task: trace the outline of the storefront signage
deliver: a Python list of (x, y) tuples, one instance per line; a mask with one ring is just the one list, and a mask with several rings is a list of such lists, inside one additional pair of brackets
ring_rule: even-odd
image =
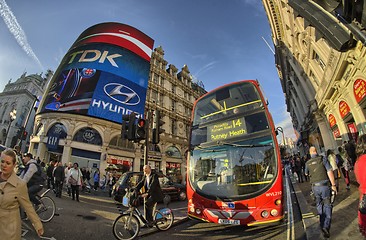
[(247, 134), (247, 132), (244, 118), (239, 118), (231, 120), (215, 124), (212, 125), (207, 127), (207, 141), (222, 141), (230, 138), (237, 137)]
[(110, 156), (109, 154), (107, 161), (108, 164), (110, 164), (123, 165), (132, 166), (132, 161), (128, 159), (127, 159), (124, 157), (114, 156)]
[(340, 133), (338, 128), (334, 130), (333, 133), (335, 138), (339, 138), (340, 137)]
[(166, 164), (166, 168), (180, 168), (181, 166), (181, 164), (179, 163), (171, 163), (167, 162)]
[(358, 140), (357, 139), (357, 137), (358, 133), (357, 128), (354, 122), (350, 123), (347, 124), (348, 129), (351, 134), (354, 141)]
[(344, 118), (349, 112), (350, 114), (350, 108), (348, 104), (344, 101), (340, 101), (339, 105), (339, 109), (341, 117)]
[(334, 115), (332, 114), (330, 114), (328, 119), (330, 124), (330, 127), (332, 127), (336, 125), (336, 120)]
[(357, 79), (354, 83), (354, 84), (353, 88), (355, 97), (357, 102), (358, 103), (362, 101), (366, 95), (366, 83), (365, 81), (361, 79)]

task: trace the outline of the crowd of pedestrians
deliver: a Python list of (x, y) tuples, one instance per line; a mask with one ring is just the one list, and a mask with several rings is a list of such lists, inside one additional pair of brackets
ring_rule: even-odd
[(316, 207), (319, 217), (319, 224), (321, 232), (325, 238), (329, 238), (331, 225), (334, 196), (339, 192), (340, 182), (344, 180), (346, 187), (346, 191), (350, 190), (350, 172), (354, 171), (356, 179), (359, 184), (359, 192), (360, 192), (358, 217), (359, 223), (359, 228), (362, 235), (366, 238), (366, 176), (365, 172), (366, 168), (366, 135), (359, 136), (356, 145), (352, 140), (343, 142), (343, 144), (335, 149), (327, 149), (325, 153), (318, 153), (315, 147), (311, 146), (308, 153), (304, 156), (296, 155), (291, 156), (283, 160), (283, 164), (290, 166), (291, 171), (298, 183), (310, 182), (312, 190), (311, 194), (314, 198)]
[(79, 201), (79, 197), (80, 191), (89, 192), (90, 194), (91, 190), (98, 191), (98, 189), (105, 190), (108, 186), (109, 195), (111, 198), (112, 194), (112, 188), (116, 181), (116, 177), (112, 172), (108, 172), (101, 178), (99, 169), (95, 167), (94, 171), (88, 168), (79, 168), (79, 163), (69, 163), (64, 165), (60, 162), (51, 162), (46, 165), (44, 170), (47, 174), (47, 188), (52, 189), (55, 193), (57, 197), (61, 198), (62, 194), (62, 191), (65, 185), (67, 194), (74, 200)]

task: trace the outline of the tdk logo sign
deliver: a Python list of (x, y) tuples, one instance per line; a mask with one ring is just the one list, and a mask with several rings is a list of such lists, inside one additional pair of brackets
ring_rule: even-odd
[(118, 102), (128, 105), (136, 105), (140, 103), (140, 98), (138, 94), (135, 91), (128, 87), (124, 85), (117, 83), (109, 83), (104, 86), (104, 91), (106, 95)]
[(118, 68), (119, 66), (116, 64), (115, 59), (122, 56), (121, 54), (109, 54), (109, 51), (104, 51), (102, 52), (98, 50), (87, 50), (83, 51), (78, 51), (70, 54), (70, 59), (68, 63), (69, 64), (73, 63), (74, 61), (83, 62), (93, 62), (98, 61), (99, 63), (103, 63), (107, 60), (111, 65)]

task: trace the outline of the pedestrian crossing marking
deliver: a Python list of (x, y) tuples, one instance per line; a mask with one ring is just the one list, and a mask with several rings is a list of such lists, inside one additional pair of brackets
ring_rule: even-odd
[(311, 213), (308, 213), (302, 214), (302, 217), (303, 219), (315, 217), (315, 215), (314, 214), (310, 212)]

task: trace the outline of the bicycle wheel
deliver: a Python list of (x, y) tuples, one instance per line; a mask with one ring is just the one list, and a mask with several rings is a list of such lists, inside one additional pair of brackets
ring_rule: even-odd
[(41, 206), (37, 213), (42, 223), (43, 222), (47, 222), (51, 221), (55, 214), (56, 207), (54, 202), (53, 199), (47, 196), (44, 196), (39, 199), (40, 203), (41, 201)]
[(156, 227), (160, 230), (164, 231), (169, 229), (172, 225), (174, 221), (174, 216), (172, 210), (169, 208), (163, 208), (156, 211), (155, 212), (154, 216), (154, 220)]
[(116, 218), (116, 219), (113, 224), (113, 233), (116, 238), (121, 240), (124, 239), (128, 240), (129, 239), (133, 239), (137, 237), (139, 233), (140, 229), (140, 224), (138, 219), (135, 215), (130, 216), (130, 214), (123, 214)]

